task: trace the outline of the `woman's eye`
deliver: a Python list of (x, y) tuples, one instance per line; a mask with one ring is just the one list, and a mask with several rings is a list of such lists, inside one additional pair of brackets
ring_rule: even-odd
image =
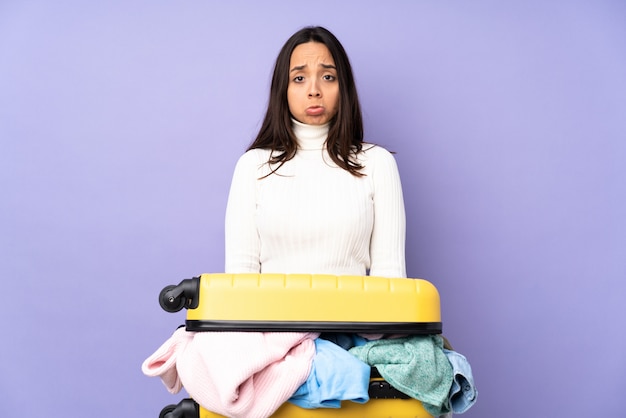
[(337, 78), (335, 76), (331, 75), (324, 75), (323, 78), (324, 80), (329, 81), (333, 81)]
[(294, 77), (293, 81), (298, 82), (302, 82), (304, 79), (304, 77), (302, 76), (298, 76)]

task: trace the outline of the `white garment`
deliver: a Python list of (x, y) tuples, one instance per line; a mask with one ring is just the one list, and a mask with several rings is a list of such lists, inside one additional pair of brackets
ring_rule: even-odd
[(356, 177), (333, 163), (325, 148), (329, 125), (313, 126), (293, 121), (299, 148), (294, 158), (288, 161), (275, 173), (262, 178), (272, 170), (268, 163), (270, 150), (253, 149), (241, 156), (234, 171), (226, 212), (225, 233), (225, 273), (286, 273), (349, 275), (367, 275), (386, 277), (406, 277), (405, 262), (405, 212), (401, 184), (396, 162), (391, 153), (379, 146), (364, 143), (364, 150), (358, 154), (359, 161), (364, 167), (362, 177)]

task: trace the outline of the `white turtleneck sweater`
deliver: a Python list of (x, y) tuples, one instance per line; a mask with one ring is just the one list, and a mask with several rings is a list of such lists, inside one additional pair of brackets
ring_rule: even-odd
[(406, 277), (405, 262), (405, 212), (399, 173), (393, 156), (382, 147), (364, 143), (364, 150), (358, 156), (365, 176), (356, 177), (333, 163), (325, 148), (329, 125), (313, 126), (293, 121), (293, 129), (298, 141), (298, 149), (294, 158), (288, 161), (275, 173), (263, 178), (271, 170), (267, 162), (271, 151), (263, 149), (253, 149), (241, 156), (235, 168), (228, 200), (225, 223), (225, 273), (286, 273), (349, 275), (367, 275), (386, 277)]

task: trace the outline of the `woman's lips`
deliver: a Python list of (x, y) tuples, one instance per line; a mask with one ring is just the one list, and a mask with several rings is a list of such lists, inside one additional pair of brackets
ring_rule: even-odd
[(310, 116), (317, 116), (321, 115), (324, 111), (324, 108), (321, 106), (311, 106), (306, 109), (306, 114)]

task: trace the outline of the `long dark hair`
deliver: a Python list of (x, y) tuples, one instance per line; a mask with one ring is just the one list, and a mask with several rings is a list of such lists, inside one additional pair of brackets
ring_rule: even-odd
[(292, 52), (298, 45), (312, 41), (324, 44), (331, 53), (336, 67), (339, 86), (339, 104), (337, 114), (331, 119), (326, 145), (329, 154), (335, 164), (356, 176), (361, 176), (362, 165), (353, 157), (362, 150), (363, 138), (363, 126), (361, 110), (351, 66), (347, 54), (338, 39), (329, 31), (321, 26), (303, 28), (291, 36), (283, 46), (276, 60), (271, 84), (269, 101), (265, 117), (257, 137), (247, 150), (259, 148), (272, 150), (269, 164), (279, 164), (272, 172), (276, 171), (280, 166), (294, 157), (297, 150), (297, 143), (293, 131), (287, 96), (287, 90), (289, 82), (289, 68)]

